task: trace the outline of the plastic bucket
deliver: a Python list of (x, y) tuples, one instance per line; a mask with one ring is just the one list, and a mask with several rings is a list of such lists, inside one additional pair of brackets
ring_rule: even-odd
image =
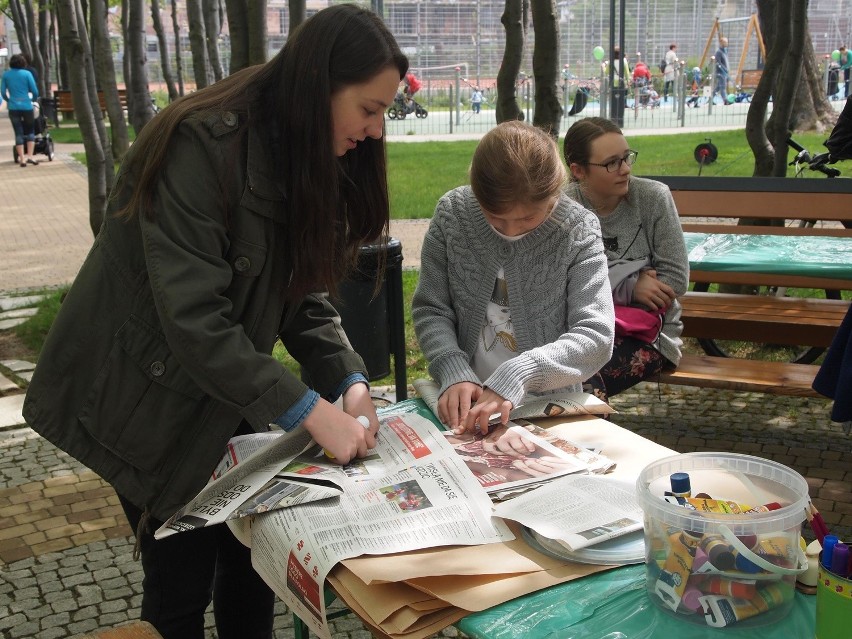
[[(808, 494), (807, 484), (801, 475), (782, 464), (752, 456), (732, 453), (688, 453), (658, 460), (644, 468), (637, 481), (637, 495), (644, 512), (646, 563), (646, 589), (651, 600), (667, 613), (688, 622), (719, 628), (763, 625), (776, 622), (789, 612), (793, 604), (796, 576), (808, 566), (800, 545), (801, 525), (804, 520)], [(705, 493), (727, 504), (726, 510), (740, 510), (739, 514), (711, 511), (718, 503), (669, 503), (664, 494), (671, 489), (670, 476), (677, 472), (689, 473), (692, 494)], [(770, 503), (776, 509), (763, 512), (743, 512)]]

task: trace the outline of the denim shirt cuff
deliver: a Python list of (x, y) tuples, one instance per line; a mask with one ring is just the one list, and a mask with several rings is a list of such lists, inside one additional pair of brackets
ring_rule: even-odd
[(352, 386), (356, 383), (366, 383), (369, 390), (369, 385), (368, 381), (364, 375), (360, 373), (352, 373), (341, 382), (335, 390), (334, 394), (327, 398), (330, 402), (334, 402)]
[(291, 431), (298, 427), (316, 405), (320, 397), (318, 393), (308, 388), (305, 393), (284, 413), (277, 418), (273, 422), (287, 432)]

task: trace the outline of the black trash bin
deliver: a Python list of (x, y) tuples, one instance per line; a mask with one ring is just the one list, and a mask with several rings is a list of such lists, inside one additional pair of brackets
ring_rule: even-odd
[[(356, 269), (340, 286), (338, 298), (333, 302), (341, 317), (343, 327), (354, 349), (364, 360), (370, 382), (390, 375), (390, 358), (393, 353), (397, 402), (407, 398), (407, 389), (402, 282), (402, 249), (400, 241), (390, 237), (387, 244), (374, 244), (361, 247)], [(382, 259), (385, 264), (384, 279), (376, 294), (376, 284)]]
[(612, 88), (610, 106), (610, 119), (614, 124), (620, 128), (624, 128), (624, 116), (627, 92), (627, 89), (623, 86), (620, 85)]

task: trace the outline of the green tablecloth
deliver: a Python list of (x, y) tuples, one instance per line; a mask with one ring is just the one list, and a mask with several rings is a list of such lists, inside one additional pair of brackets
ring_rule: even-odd
[(821, 277), (852, 280), (852, 240), (847, 238), (802, 236), (720, 234), (693, 233), (684, 233), (688, 251), (690, 270), (738, 272), (752, 272)]
[[(722, 629), (716, 629), (675, 618), (663, 612), (648, 598), (645, 588), (645, 564), (619, 568), (578, 579), (515, 599), (481, 612), (471, 614), (456, 623), (457, 628), (474, 639), (611, 639), (719, 639), (726, 637), (733, 639), (780, 639), (813, 637), (815, 622), (815, 596), (807, 596), (797, 592), (792, 610), (782, 621), (770, 625), (760, 624), (759, 618)], [(421, 399), (415, 398), (400, 402), (385, 410), (413, 412), (430, 419), (443, 428)]]
[(482, 612), (472, 614), (457, 622), (458, 629), (475, 639), (513, 639), (520, 636), (526, 639), (704, 639), (767, 639), (808, 638), (814, 636), (815, 618), (815, 597), (796, 593), (793, 607), (788, 615), (773, 623), (756, 626), (760, 621), (759, 617), (720, 630), (672, 617), (652, 603), (645, 591), (645, 568), (643, 564), (620, 568), (579, 579), (515, 599)]

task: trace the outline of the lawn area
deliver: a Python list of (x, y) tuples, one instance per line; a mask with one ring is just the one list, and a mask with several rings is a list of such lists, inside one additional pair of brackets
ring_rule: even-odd
[[(437, 201), (448, 190), (467, 183), (467, 172), (477, 141), (458, 141), (454, 142), (389, 142), (388, 147), (389, 184), (391, 203), (391, 216), (395, 219), (430, 219)], [(753, 156), (745, 138), (744, 130), (704, 133), (682, 133), (666, 135), (635, 136), (628, 139), (631, 148), (640, 152), (632, 171), (637, 175), (698, 175), (699, 166), (694, 157), (694, 149), (709, 138), (719, 151), (717, 161), (702, 168), (702, 176), (750, 176), (753, 172)], [(823, 144), (828, 135), (813, 133), (796, 134), (794, 139), (814, 154), (825, 151)], [(833, 165), (842, 171), (844, 177), (852, 177), (852, 162)], [(826, 179), (822, 175), (809, 172), (802, 179)], [(794, 167), (788, 167), (788, 177), (794, 177)], [(794, 158), (792, 151), (788, 157)]]

